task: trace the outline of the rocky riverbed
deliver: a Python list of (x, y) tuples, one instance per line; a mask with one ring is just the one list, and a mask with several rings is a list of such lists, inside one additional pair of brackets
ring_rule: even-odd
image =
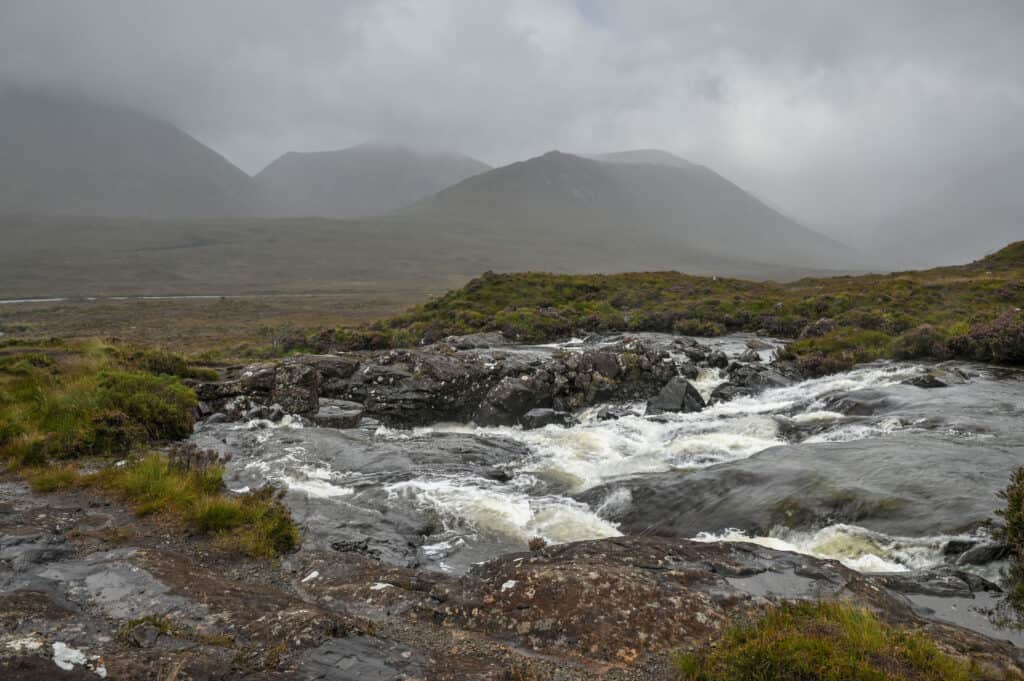
[(416, 350), (316, 355), (229, 369), (221, 381), (196, 385), (203, 414), (192, 441), (223, 453), (233, 490), (276, 484), (303, 531), (303, 548), (278, 563), (250, 561), (83, 492), (36, 496), (13, 479), (0, 484), (0, 676), (14, 678), (591, 679), (670, 679), (670, 653), (706, 645), (726, 626), (779, 599), (836, 598), (871, 608), (892, 624), (925, 631), (949, 651), (973, 656), (996, 672), (1024, 664), (1019, 631), (1000, 627), (999, 569), (1006, 550), (989, 539), (984, 527), (1013, 468), (1024, 462), (1024, 383), (1020, 375), (978, 365), (879, 363), (817, 380), (771, 358), (779, 340), (741, 336), (704, 340), (643, 334), (524, 348), (490, 335), (458, 338)]

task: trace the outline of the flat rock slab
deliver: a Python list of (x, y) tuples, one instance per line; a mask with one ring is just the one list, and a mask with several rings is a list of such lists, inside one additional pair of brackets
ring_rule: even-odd
[(425, 668), (424, 660), (408, 648), (398, 643), (368, 636), (352, 636), (352, 637), (328, 639), (319, 646), (304, 653), (296, 676), (300, 679), (312, 681), (397, 681), (421, 678)]
[(317, 426), (323, 427), (344, 429), (358, 427), (363, 415), (363, 407), (359, 403), (341, 400), (320, 399), (318, 409), (312, 419)]

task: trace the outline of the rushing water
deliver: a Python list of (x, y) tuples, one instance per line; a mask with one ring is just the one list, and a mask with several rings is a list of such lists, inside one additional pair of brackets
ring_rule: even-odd
[[(944, 388), (924, 389), (902, 383), (929, 368), (919, 364), (884, 362), (713, 406), (699, 413), (644, 416), (644, 404), (631, 404), (617, 420), (601, 420), (598, 408), (579, 414), (580, 425), (525, 431), (518, 428), (478, 428), (470, 424), (440, 424), (411, 431), (371, 425), (348, 431), (303, 427), (296, 421), (203, 426), (195, 438), (205, 446), (216, 445), (237, 452), (229, 467), (229, 484), (240, 489), (271, 480), (288, 487), (288, 503), (307, 529), (307, 541), (358, 547), (385, 558), (458, 571), (499, 552), (521, 548), (534, 536), (560, 542), (636, 533), (663, 534), (707, 540), (741, 540), (836, 559), (861, 571), (903, 571), (941, 563), (943, 546), (952, 538), (976, 536), (999, 503), (996, 493), (1024, 460), (1024, 381), (1021, 374), (977, 365), (956, 365), (968, 378)], [(717, 370), (705, 369), (694, 383), (706, 397), (721, 379)], [(733, 357), (745, 348), (745, 337), (714, 341)], [(550, 345), (522, 351), (547, 352)]]

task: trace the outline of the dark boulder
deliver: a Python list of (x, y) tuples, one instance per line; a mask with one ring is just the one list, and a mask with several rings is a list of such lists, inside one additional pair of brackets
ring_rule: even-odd
[(730, 401), (739, 397), (749, 396), (754, 393), (751, 389), (728, 382), (725, 382), (715, 387), (712, 392), (709, 398), (709, 404), (713, 404)]
[(728, 370), (728, 379), (731, 384), (747, 390), (749, 394), (755, 394), (767, 389), (787, 386), (792, 384), (794, 380), (778, 371), (773, 365), (757, 364), (739, 364), (733, 363)]
[(505, 378), (488, 393), (472, 419), (479, 425), (490, 426), (515, 426), (528, 411), (541, 407), (550, 407), (553, 389), (551, 381), (542, 372), (532, 376), (510, 377)]
[(673, 377), (662, 389), (657, 395), (648, 400), (646, 414), (653, 415), (669, 412), (680, 412), (685, 413), (701, 411), (705, 406), (704, 400), (694, 386), (687, 380), (681, 377)]
[(729, 367), (729, 360), (726, 354), (720, 350), (713, 350), (707, 357), (707, 362), (709, 366), (722, 369)]
[(748, 349), (739, 355), (737, 359), (741, 362), (747, 363), (751, 363), (760, 362), (761, 360), (759, 353), (751, 349)]
[(313, 414), (319, 409), (320, 385), (320, 374), (315, 367), (299, 362), (286, 362), (278, 366), (275, 376), (275, 381), (272, 397), (273, 402), (280, 405), (286, 412), (298, 414)]
[(572, 415), (566, 412), (558, 411), (548, 408), (536, 408), (528, 411), (520, 418), (520, 423), (525, 430), (542, 428), (548, 425), (570, 426), (574, 424), (575, 420)]
[(924, 389), (947, 387), (947, 384), (931, 373), (925, 373), (902, 381), (902, 384), (916, 387)]
[(988, 542), (976, 546), (969, 549), (959, 556), (956, 562), (959, 565), (983, 565), (1000, 560), (1006, 559), (1010, 554), (1011, 550), (1009, 545), (999, 542)]

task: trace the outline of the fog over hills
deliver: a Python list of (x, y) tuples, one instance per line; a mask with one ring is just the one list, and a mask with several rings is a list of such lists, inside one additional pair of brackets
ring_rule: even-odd
[(289, 152), (274, 161), (257, 175), (256, 179), (273, 203), (275, 214), (281, 216), (305, 215), (332, 218), (355, 218), (381, 214), (414, 202), (473, 175), (491, 169), (487, 164), (460, 154), (422, 151), (396, 145), (365, 144), (342, 150), (302, 153)]
[(968, 261), (997, 250), (1009, 243), (1024, 238), (1024, 150), (1007, 153), (968, 170), (930, 198), (908, 207), (866, 237), (863, 247), (877, 253), (888, 253), (904, 264), (924, 266)]
[(472, 177), (398, 213), (402, 218), (478, 225), (482, 229), (514, 229), (548, 230), (567, 240), (603, 239), (611, 250), (628, 245), (630, 250), (673, 248), (681, 266), (698, 261), (701, 256), (740, 259), (770, 264), (834, 269), (856, 267), (857, 261), (850, 249), (787, 218), (712, 171), (661, 151), (646, 150), (609, 155), (615, 162), (603, 162), (555, 151)]
[(246, 216), (264, 213), (266, 209), (258, 187), (247, 174), (206, 146), (174, 126), (149, 115), (80, 97), (62, 96), (9, 88), (0, 91), (0, 212), (115, 217), (180, 218)]

